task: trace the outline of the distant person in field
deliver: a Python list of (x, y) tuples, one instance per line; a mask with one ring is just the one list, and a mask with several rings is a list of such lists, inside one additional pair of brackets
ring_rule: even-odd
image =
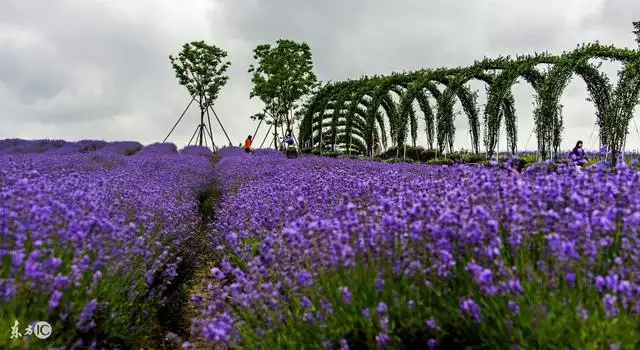
[(587, 160), (588, 162), (588, 159), (583, 148), (583, 142), (581, 141), (577, 141), (576, 145), (573, 149), (571, 153), (571, 159), (579, 165), (584, 165)]
[(292, 136), (291, 135), (291, 131), (288, 131), (285, 137), (285, 143), (290, 146), (294, 144), (294, 140)]
[(244, 146), (245, 154), (250, 154), (251, 152), (252, 141), (252, 137), (250, 134), (245, 141)]

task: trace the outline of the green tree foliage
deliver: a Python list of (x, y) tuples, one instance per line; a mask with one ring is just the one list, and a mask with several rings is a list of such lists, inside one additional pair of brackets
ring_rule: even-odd
[(169, 57), (171, 64), (180, 85), (185, 86), (194, 100), (199, 104), (201, 115), (201, 125), (199, 139), (199, 143), (202, 147), (204, 128), (204, 116), (208, 109), (213, 106), (221, 89), (227, 82), (229, 77), (225, 74), (232, 62), (224, 61), (227, 56), (227, 52), (213, 45), (209, 45), (204, 41), (193, 41), (182, 46), (182, 51), (175, 57), (171, 55)]
[(317, 78), (313, 70), (313, 66), (311, 50), (307, 43), (284, 39), (279, 39), (274, 47), (268, 44), (258, 45), (253, 52), (256, 65), (250, 65), (249, 72), (253, 74), (252, 78), (253, 88), (250, 94), (250, 98), (258, 97), (265, 103), (264, 115), (268, 117), (267, 124), (274, 124), (276, 130), (275, 135), (277, 139), (277, 127), (284, 123), (287, 129), (291, 129), (296, 110), (302, 97), (309, 94), (317, 84)]
[(633, 33), (634, 33), (636, 37), (635, 40), (639, 47), (640, 47), (640, 21), (636, 21), (631, 24), (633, 25), (634, 29)]

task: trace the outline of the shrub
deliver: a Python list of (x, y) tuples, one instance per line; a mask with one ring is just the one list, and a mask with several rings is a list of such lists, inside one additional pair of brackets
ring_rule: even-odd
[(398, 158), (407, 158), (416, 161), (423, 161), (425, 151), (426, 151), (423, 147), (417, 146), (416, 147), (410, 146), (406, 146), (406, 157), (405, 154), (405, 149), (401, 146), (399, 149), (395, 146), (390, 148), (383, 153), (378, 156), (383, 159)]
[(327, 157), (333, 157), (333, 158), (337, 157), (342, 154), (341, 153), (329, 151), (330, 152), (322, 152), (321, 155)]
[(428, 164), (433, 165), (452, 165), (454, 164), (454, 160), (453, 159), (445, 158), (439, 158), (437, 159), (433, 159), (429, 161), (428, 160)]
[(485, 160), (486, 160), (486, 156), (485, 154), (465, 153), (460, 155), (460, 160), (461, 158), (462, 163), (480, 163)]

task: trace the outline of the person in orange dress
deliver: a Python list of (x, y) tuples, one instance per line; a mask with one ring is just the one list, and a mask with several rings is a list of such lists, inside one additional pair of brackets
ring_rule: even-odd
[(244, 149), (245, 153), (244, 155), (243, 153), (243, 159), (245, 155), (245, 154), (249, 154), (251, 153), (252, 140), (252, 136), (250, 134), (245, 141), (244, 145)]

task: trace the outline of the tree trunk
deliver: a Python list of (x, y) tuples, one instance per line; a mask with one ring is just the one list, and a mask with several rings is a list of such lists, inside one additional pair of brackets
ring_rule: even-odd
[[(277, 143), (278, 135), (278, 127), (276, 122), (274, 129), (274, 146), (277, 151), (278, 147), (278, 141)], [(276, 120), (277, 122), (277, 119)]]
[(288, 115), (286, 117), (286, 130), (289, 131), (291, 130), (291, 126), (292, 122), (290, 118), (291, 110), (289, 110)]
[(204, 127), (204, 117), (205, 111), (204, 111), (201, 106), (201, 117), (199, 131), (199, 146), (203, 146), (204, 135), (203, 131)]

